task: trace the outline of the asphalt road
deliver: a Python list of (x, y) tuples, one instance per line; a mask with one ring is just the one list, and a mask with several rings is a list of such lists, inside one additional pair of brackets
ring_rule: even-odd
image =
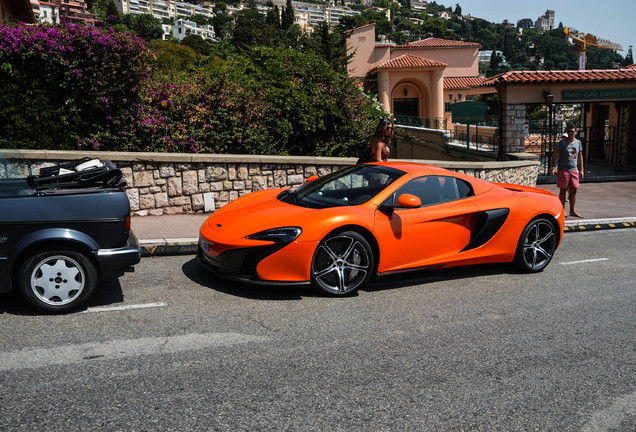
[(511, 266), (493, 265), (414, 274), (377, 281), (356, 296), (338, 299), (316, 296), (309, 289), (248, 287), (217, 280), (201, 270), (191, 256), (143, 259), (136, 272), (105, 284), (86, 312), (60, 316), (34, 316), (14, 295), (0, 295), (0, 431), (532, 431), (636, 431), (636, 230), (628, 229), (567, 234), (552, 264), (539, 275), (518, 274)]

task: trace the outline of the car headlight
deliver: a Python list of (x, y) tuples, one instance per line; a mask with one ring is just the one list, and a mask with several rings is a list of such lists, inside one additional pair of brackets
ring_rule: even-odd
[(249, 239), (269, 241), (286, 244), (293, 242), (302, 232), (302, 229), (299, 227), (283, 227), (279, 228), (275, 228), (263, 231), (253, 234), (247, 236), (246, 238)]

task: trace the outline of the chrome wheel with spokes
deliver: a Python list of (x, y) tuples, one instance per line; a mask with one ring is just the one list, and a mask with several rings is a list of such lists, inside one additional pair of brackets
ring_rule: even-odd
[(343, 295), (355, 292), (367, 282), (371, 276), (374, 263), (373, 254), (368, 242), (363, 236), (353, 230), (340, 233), (332, 234), (321, 241), (314, 254), (311, 266), (311, 282), (317, 289), (332, 295)]
[(557, 233), (553, 224), (548, 219), (540, 218), (530, 222), (523, 231), (519, 241), (515, 260), (518, 266), (523, 270), (529, 272), (538, 272), (544, 269), (550, 262), (556, 249), (558, 241)]

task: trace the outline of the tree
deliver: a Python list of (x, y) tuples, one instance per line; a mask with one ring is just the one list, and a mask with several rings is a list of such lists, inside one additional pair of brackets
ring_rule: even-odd
[(534, 26), (534, 22), (529, 18), (523, 18), (525, 19), (518, 20), (517, 23), (517, 28), (527, 29), (535, 27)]
[(347, 53), (346, 39), (350, 33), (344, 34), (336, 29), (331, 30), (329, 25), (323, 20), (314, 30), (311, 36), (316, 48), (316, 52), (321, 56), (323, 60), (335, 70), (346, 73), (347, 69), (347, 64), (353, 55)]
[(236, 79), (244, 86), (256, 86), (262, 94), (259, 100), (271, 107), (270, 116), (256, 127), (261, 135), (271, 137), (271, 141), (276, 148), (272, 151), (278, 154), (329, 156), (342, 155), (356, 155), (361, 147), (368, 144), (370, 130), (384, 113), (378, 105), (358, 88), (354, 80), (328, 66), (319, 56), (311, 53), (302, 53), (295, 50), (261, 47), (252, 48), (249, 56), (241, 56), (231, 67)]
[(372, 10), (366, 10), (362, 15), (369, 23), (373, 21), (376, 25), (376, 39), (380, 40), (381, 36), (389, 36), (393, 31), (393, 24), (389, 21), (384, 13)]
[(455, 15), (462, 16), (462, 9), (458, 2), (456, 5), (456, 7), (454, 13)]
[(369, 20), (365, 16), (361, 15), (351, 15), (345, 16), (340, 17), (338, 25), (344, 30), (349, 30), (369, 24)]
[(197, 54), (193, 48), (184, 44), (166, 41), (154, 41), (150, 46), (155, 53), (157, 57), (154, 63), (155, 68), (175, 71), (179, 71), (191, 69), (195, 64), (197, 60)]
[(225, 2), (219, 1), (214, 4), (213, 11), (215, 13), (222, 12), (222, 13), (226, 11), (227, 9), (227, 5)]
[(268, 9), (267, 12), (265, 20), (266, 23), (276, 28), (280, 29), (281, 27), (280, 12), (278, 6), (274, 5)]
[(236, 23), (233, 30), (231, 42), (236, 48), (240, 52), (248, 50), (252, 47), (258, 45), (267, 45), (269, 46), (276, 45), (280, 39), (280, 34), (279, 30), (270, 25), (265, 22), (265, 17), (254, 8), (240, 10), (236, 15)]
[(215, 16), (211, 18), (211, 21), (217, 38), (225, 39), (226, 33), (230, 29), (234, 26), (233, 22), (232, 17), (218, 11)]
[(189, 47), (193, 49), (197, 54), (201, 55), (206, 56), (210, 55), (210, 47), (208, 43), (199, 35), (192, 34), (185, 37), (181, 40), (181, 44)]
[(159, 39), (163, 33), (163, 30), (161, 26), (161, 21), (150, 14), (142, 14), (140, 15), (125, 15), (123, 21), (124, 24), (133, 32), (140, 37), (147, 41), (150, 41), (154, 39)]
[(628, 66), (634, 64), (634, 61), (632, 53), (632, 46), (629, 46), (627, 54), (623, 62), (623, 66)]
[(188, 20), (194, 22), (199, 26), (208, 25), (210, 24), (210, 19), (207, 17), (203, 15), (199, 14), (194, 14), (189, 17)]
[(282, 12), (282, 19), (281, 26), (283, 30), (289, 29), (294, 23), (294, 12), (292, 2), (292, 0), (286, 0), (286, 6)]
[(423, 28), (425, 32), (429, 33), (432, 37), (443, 38), (451, 36), (447, 34), (447, 29), (445, 20), (438, 18), (433, 18), (425, 21)]

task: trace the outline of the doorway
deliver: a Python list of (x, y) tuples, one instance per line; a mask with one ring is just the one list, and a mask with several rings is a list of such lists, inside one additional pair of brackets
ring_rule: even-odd
[(394, 107), (394, 115), (397, 117), (419, 117), (419, 98), (401, 98), (397, 99), (394, 99), (393, 103)]

